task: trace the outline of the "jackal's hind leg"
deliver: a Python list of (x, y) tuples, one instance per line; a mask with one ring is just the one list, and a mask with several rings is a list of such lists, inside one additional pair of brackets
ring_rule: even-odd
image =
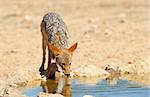
[(45, 58), (46, 54), (47, 40), (46, 41), (47, 38), (45, 36), (46, 31), (45, 28), (45, 23), (42, 19), (41, 26), (42, 40), (42, 45), (43, 53), (43, 57), (41, 67), (40, 66), (39, 71), (41, 76), (44, 75), (45, 75), (45, 71), (44, 66), (46, 60), (46, 56)]
[(45, 54), (46, 56), (46, 47), (47, 45), (45, 40), (44, 39), (43, 37), (42, 42), (43, 55), (41, 67), (40, 66), (39, 71), (41, 76), (45, 74), (44, 64), (45, 64), (46, 59)]

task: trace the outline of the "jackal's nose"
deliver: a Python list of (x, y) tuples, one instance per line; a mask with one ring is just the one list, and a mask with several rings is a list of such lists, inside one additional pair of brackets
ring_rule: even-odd
[(71, 74), (66, 74), (67, 77), (71, 76), (69, 75)]

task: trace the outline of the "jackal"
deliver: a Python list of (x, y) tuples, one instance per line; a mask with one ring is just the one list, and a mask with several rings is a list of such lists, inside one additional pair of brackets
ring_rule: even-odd
[[(43, 19), (41, 23), (42, 40), (43, 56), (42, 64), (39, 70), (41, 74), (41, 75), (45, 75), (49, 74), (48, 72), (48, 68), (52, 68), (50, 67), (51, 61), (51, 59), (56, 59), (56, 64), (57, 64), (62, 68), (63, 72), (66, 76), (70, 76), (70, 69), (72, 57), (72, 55), (74, 51), (77, 47), (77, 43), (73, 44), (69, 49), (68, 46), (68, 37), (67, 32), (68, 32), (66, 24), (64, 22), (60, 16), (56, 13), (54, 13), (50, 12), (45, 15), (44, 15)], [(46, 56), (46, 47), (48, 47), (48, 66), (46, 72), (44, 69), (44, 64), (46, 59), (45, 54)]]
[(70, 82), (71, 81), (70, 78), (66, 77), (65, 79), (63, 78), (58, 79), (54, 80), (41, 81), (41, 85), (42, 89), (43, 92), (52, 93), (61, 94), (66, 97), (72, 97), (72, 92)]

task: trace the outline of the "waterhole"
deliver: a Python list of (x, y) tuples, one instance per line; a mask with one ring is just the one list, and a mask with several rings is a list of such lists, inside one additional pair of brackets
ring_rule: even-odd
[(115, 77), (101, 78), (77, 78), (71, 79), (63, 78), (56, 80), (52, 80), (42, 81), (36, 86), (34, 86), (23, 89), (23, 93), (29, 97), (38, 97), (36, 96), (40, 93), (38, 92), (57, 93), (64, 95), (66, 97), (82, 97), (86, 95), (90, 95), (94, 97), (150, 97), (150, 93), (149, 95), (150, 89), (149, 85), (147, 78), (135, 76), (131, 75), (133, 76), (120, 77), (120, 76)]

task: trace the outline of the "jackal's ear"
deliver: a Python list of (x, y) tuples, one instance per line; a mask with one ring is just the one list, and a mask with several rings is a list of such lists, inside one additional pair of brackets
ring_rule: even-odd
[(74, 52), (77, 47), (78, 43), (76, 43), (72, 45), (68, 50), (68, 51), (73, 52)]
[(54, 54), (58, 55), (61, 54), (61, 50), (53, 45), (54, 44), (50, 44), (49, 47), (50, 50), (54, 52)]

